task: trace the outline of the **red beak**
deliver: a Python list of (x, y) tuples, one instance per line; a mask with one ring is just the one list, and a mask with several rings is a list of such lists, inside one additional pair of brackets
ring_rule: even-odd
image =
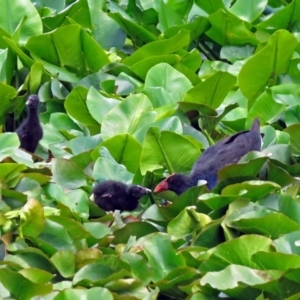
[(156, 193), (162, 192), (168, 190), (168, 184), (166, 180), (164, 180), (161, 182), (155, 187), (154, 192), (158, 192)]

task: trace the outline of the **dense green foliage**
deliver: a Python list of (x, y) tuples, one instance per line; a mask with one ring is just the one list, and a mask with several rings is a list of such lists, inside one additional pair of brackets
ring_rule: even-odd
[[(197, 0), (193, 1), (167, 0), (119, 0), (51, 0), (2, 0), (0, 14), (0, 124), (2, 131), (0, 138), (0, 297), (6, 299), (127, 299), (164, 299), (215, 300), (226, 296), (231, 299), (300, 299), (300, 203), (299, 199), (300, 151), (300, 0)], [(226, 167), (219, 172), (219, 183), (212, 192), (203, 186), (192, 187), (179, 197), (170, 192), (143, 197), (139, 208), (133, 213), (105, 213), (88, 199), (94, 183), (108, 179), (137, 184), (153, 189), (162, 178), (173, 172), (189, 172), (194, 162), (203, 150), (224, 136), (249, 128), (255, 117), (259, 117), (263, 134), (263, 151), (250, 153), (238, 164)], [(26, 96), (37, 92), (41, 98), (40, 117), (44, 133), (37, 152), (33, 156), (20, 149), (17, 135), (13, 132), (25, 115), (24, 110)], [(162, 199), (173, 202), (166, 206), (162, 205)], [(48, 160), (51, 151), (53, 158)]]

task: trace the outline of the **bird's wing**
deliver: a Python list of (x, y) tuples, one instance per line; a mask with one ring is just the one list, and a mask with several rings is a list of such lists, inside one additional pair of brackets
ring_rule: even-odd
[(251, 151), (260, 151), (261, 145), (261, 138), (259, 133), (252, 131), (247, 131), (242, 135), (240, 134), (233, 139), (229, 142), (224, 145), (225, 146), (217, 149), (216, 157), (219, 161), (219, 165), (223, 167), (226, 165), (238, 162), (244, 155)]
[(246, 131), (239, 132), (235, 134), (225, 138), (226, 139), (221, 140), (223, 141), (223, 144), (228, 144), (232, 143), (240, 136), (245, 134), (249, 132), (248, 130)]
[(102, 196), (100, 197), (104, 197), (105, 199), (105, 197), (109, 198), (113, 197), (113, 194), (111, 193), (105, 193), (100, 195)]
[(261, 141), (260, 134), (253, 131), (243, 131), (227, 138), (218, 143), (211, 147), (207, 148), (196, 162), (193, 167), (191, 174), (198, 177), (202, 176), (207, 173), (211, 173), (216, 172), (225, 166), (230, 164), (237, 163), (240, 159), (243, 156), (249, 152), (254, 150), (259, 151), (261, 147)]

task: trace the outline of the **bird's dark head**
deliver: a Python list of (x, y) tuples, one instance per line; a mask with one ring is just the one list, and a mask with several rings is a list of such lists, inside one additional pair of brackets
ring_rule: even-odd
[(134, 186), (130, 186), (128, 190), (128, 194), (134, 198), (138, 200), (139, 199), (144, 195), (152, 192), (151, 191), (151, 190), (147, 188), (139, 186), (140, 185), (132, 185)]
[(179, 195), (192, 186), (191, 178), (185, 175), (181, 174), (173, 174), (161, 182), (155, 187), (154, 192), (158, 192), (156, 193), (162, 192), (168, 190), (172, 191)]
[(37, 108), (39, 104), (39, 99), (38, 95), (31, 95), (27, 98), (26, 105), (27, 105), (29, 109), (37, 109)]

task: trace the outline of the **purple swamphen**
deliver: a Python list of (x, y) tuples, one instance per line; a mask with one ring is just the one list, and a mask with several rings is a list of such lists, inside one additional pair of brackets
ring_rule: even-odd
[(255, 119), (250, 130), (240, 132), (225, 138), (218, 142), (214, 145), (207, 148), (197, 160), (194, 164), (191, 172), (190, 177), (182, 174), (173, 174), (158, 184), (154, 190), (154, 192), (161, 192), (167, 190), (173, 191), (179, 195), (192, 186), (196, 186), (199, 180), (206, 180), (208, 189), (213, 189), (216, 185), (218, 180), (218, 176), (217, 174), (219, 170), (228, 165), (236, 163), (246, 154), (251, 151), (261, 151), (261, 144), (260, 123), (258, 119)]
[(21, 143), (20, 147), (29, 152), (34, 153), (37, 148), (39, 142), (43, 136), (43, 131), (39, 119), (38, 115), (39, 97), (36, 95), (30, 95), (27, 99), (26, 105), (28, 109), (28, 113), (27, 117), (16, 131), (19, 137), (20, 143)]
[(151, 192), (151, 190), (137, 185), (128, 186), (124, 183), (112, 180), (107, 180), (96, 185), (92, 191), (93, 195), (93, 200), (97, 206), (106, 211), (112, 211), (116, 210), (125, 211), (123, 210), (131, 211), (135, 210), (139, 204), (139, 200), (142, 196)]

